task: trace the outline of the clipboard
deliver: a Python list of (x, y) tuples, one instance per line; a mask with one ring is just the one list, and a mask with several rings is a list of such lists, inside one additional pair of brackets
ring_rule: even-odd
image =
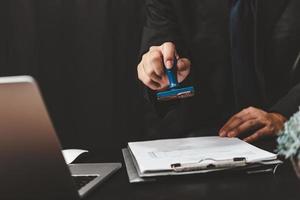
[(136, 162), (129, 149), (125, 147), (122, 151), (124, 159), (129, 180), (130, 183), (151, 182), (152, 182), (156, 181), (159, 177), (168, 176), (188, 175), (197, 174), (204, 174), (216, 172), (221, 171), (230, 171), (234, 172), (238, 171), (241, 172), (245, 172), (245, 174), (270, 173), (271, 173), (275, 174), (278, 166), (283, 163), (283, 162), (277, 159), (273, 160), (265, 161), (260, 162), (249, 165), (239, 167), (231, 168), (227, 168), (203, 170), (196, 170), (180, 172), (170, 171), (165, 171), (150, 173), (141, 173)]

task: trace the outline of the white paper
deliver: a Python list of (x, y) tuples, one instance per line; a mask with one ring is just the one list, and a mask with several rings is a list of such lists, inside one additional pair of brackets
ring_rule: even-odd
[(67, 150), (62, 150), (62, 153), (64, 157), (65, 161), (67, 164), (71, 164), (75, 159), (81, 155), (81, 154), (89, 152), (87, 150), (77, 149), (65, 149)]
[(258, 148), (243, 141), (237, 138), (228, 138), (215, 136), (213, 137), (201, 137), (177, 139), (156, 140), (150, 141), (128, 143), (129, 148), (135, 159), (141, 172), (143, 173), (153, 171), (171, 170), (171, 164), (178, 163), (195, 163), (207, 158), (216, 160), (231, 159), (237, 157), (245, 157), (248, 163), (276, 159), (277, 155)]

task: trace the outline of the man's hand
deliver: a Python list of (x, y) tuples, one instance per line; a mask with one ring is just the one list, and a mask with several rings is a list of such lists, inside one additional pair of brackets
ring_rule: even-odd
[[(243, 137), (245, 142), (252, 142), (257, 140), (263, 137), (275, 135), (278, 131), (282, 129), (286, 118), (280, 114), (276, 113), (268, 113), (262, 110), (252, 107), (248, 107), (250, 108), (245, 109), (231, 117), (225, 125), (219, 130), (219, 135), (223, 137)], [(250, 131), (254, 133), (250, 135), (242, 135)]]
[(138, 76), (139, 80), (143, 82), (146, 86), (153, 90), (163, 90), (168, 87), (169, 83), (168, 79), (164, 71), (164, 66), (169, 69), (173, 68), (174, 58), (175, 55), (177, 59), (177, 76), (178, 82), (182, 82), (188, 75), (190, 71), (191, 62), (186, 58), (180, 58), (177, 54), (176, 49), (174, 44), (170, 42), (166, 42), (160, 46), (154, 46), (150, 47), (149, 51), (143, 55), (142, 59), (137, 68)]

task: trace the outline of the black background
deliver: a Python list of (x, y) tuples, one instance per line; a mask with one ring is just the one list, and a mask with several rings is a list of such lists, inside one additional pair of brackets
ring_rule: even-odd
[(133, 140), (143, 134), (143, 100), (136, 72), (136, 67), (139, 60), (139, 50), (144, 18), (144, 1), (140, 0), (5, 0), (0, 2), (0, 76), (29, 74), (33, 76), (38, 81), (49, 111), (64, 148), (85, 148), (92, 149), (100, 147), (109, 148), (124, 146), (128, 140)]

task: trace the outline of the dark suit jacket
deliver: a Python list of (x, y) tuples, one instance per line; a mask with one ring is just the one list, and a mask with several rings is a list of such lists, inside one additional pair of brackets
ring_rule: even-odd
[[(218, 128), (227, 120), (229, 116), (243, 109), (236, 106), (234, 99), (238, 96), (234, 89), (238, 83), (232, 81), (233, 72), (230, 63), (230, 45), (228, 25), (229, 1), (211, 0), (146, 0), (147, 18), (143, 35), (141, 53), (145, 53), (152, 45), (160, 45), (168, 40), (175, 43), (180, 56), (189, 58), (192, 62), (191, 73), (187, 80), (183, 84), (193, 85), (196, 89), (196, 96), (192, 98), (173, 102), (160, 103), (155, 100), (155, 95), (153, 91), (148, 90), (149, 111), (146, 115), (148, 137), (182, 137), (191, 132), (212, 127)], [(288, 118), (297, 111), (300, 103), (299, 69), (292, 69), (300, 49), (300, 0), (257, 0), (255, 39), (255, 70), (258, 82), (261, 102), (255, 106), (265, 110), (281, 113)], [(217, 134), (211, 132), (208, 134)]]

